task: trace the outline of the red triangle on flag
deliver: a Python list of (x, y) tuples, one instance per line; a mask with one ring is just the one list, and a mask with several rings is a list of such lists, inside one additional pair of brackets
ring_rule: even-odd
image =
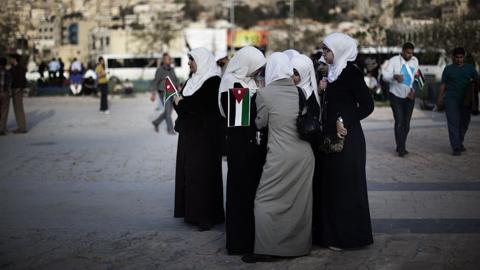
[(248, 88), (234, 88), (230, 89), (235, 98), (238, 104), (239, 103), (240, 103), (245, 95), (247, 92), (248, 94)]

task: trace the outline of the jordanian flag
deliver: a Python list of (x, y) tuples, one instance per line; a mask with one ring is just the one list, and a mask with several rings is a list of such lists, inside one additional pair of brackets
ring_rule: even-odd
[(167, 76), (165, 80), (165, 94), (164, 99), (165, 102), (171, 97), (174, 95), (177, 95), (178, 97), (178, 93), (176, 88), (169, 76)]
[(250, 94), (248, 88), (234, 88), (229, 90), (228, 95), (229, 104), (228, 102), (228, 127), (246, 126), (250, 126)]
[(424, 87), (425, 81), (424, 77), (421, 71), (420, 70), (419, 68), (415, 76), (415, 80), (417, 83), (419, 87), (419, 89), (422, 89)]

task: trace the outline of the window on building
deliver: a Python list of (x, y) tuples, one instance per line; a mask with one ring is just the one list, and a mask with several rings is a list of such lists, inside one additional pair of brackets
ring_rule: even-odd
[(70, 25), (68, 28), (68, 42), (71, 44), (78, 44), (78, 24), (76, 23), (72, 23), (74, 24), (70, 24)]

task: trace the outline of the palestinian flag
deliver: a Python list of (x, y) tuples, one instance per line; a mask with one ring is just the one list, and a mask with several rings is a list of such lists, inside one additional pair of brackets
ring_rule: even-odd
[(415, 75), (415, 80), (417, 83), (419, 87), (419, 89), (422, 89), (423, 88), (425, 84), (425, 80), (423, 75), (421, 71), (420, 70), (419, 68), (417, 72)]
[(233, 88), (228, 90), (228, 127), (250, 126), (250, 93), (248, 88)]
[(177, 90), (175, 86), (171, 80), (169, 76), (167, 76), (165, 80), (165, 88), (164, 86), (165, 92), (164, 101), (166, 102), (168, 99), (174, 95), (177, 95), (178, 97), (178, 93)]

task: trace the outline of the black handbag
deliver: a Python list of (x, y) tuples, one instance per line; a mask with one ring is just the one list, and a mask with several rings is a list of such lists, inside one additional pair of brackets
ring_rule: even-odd
[(322, 134), (318, 136), (317, 145), (320, 152), (325, 154), (338, 153), (343, 151), (344, 144), (344, 140), (343, 138), (339, 138), (336, 134), (332, 135)]
[(338, 153), (343, 151), (344, 143), (344, 138), (340, 138), (335, 134), (326, 134), (325, 131), (324, 125), (326, 117), (327, 102), (326, 97), (326, 92), (323, 92), (321, 99), (322, 101), (320, 112), (320, 117), (321, 131), (317, 137), (315, 143), (319, 151), (324, 154)]
[[(321, 125), (319, 120), (319, 116), (314, 114), (309, 110), (307, 105), (306, 98), (301, 88), (297, 87), (299, 95), (299, 112), (297, 117), (296, 124), (300, 139), (313, 143), (317, 137), (321, 134)], [(303, 111), (306, 107), (306, 112)]]

